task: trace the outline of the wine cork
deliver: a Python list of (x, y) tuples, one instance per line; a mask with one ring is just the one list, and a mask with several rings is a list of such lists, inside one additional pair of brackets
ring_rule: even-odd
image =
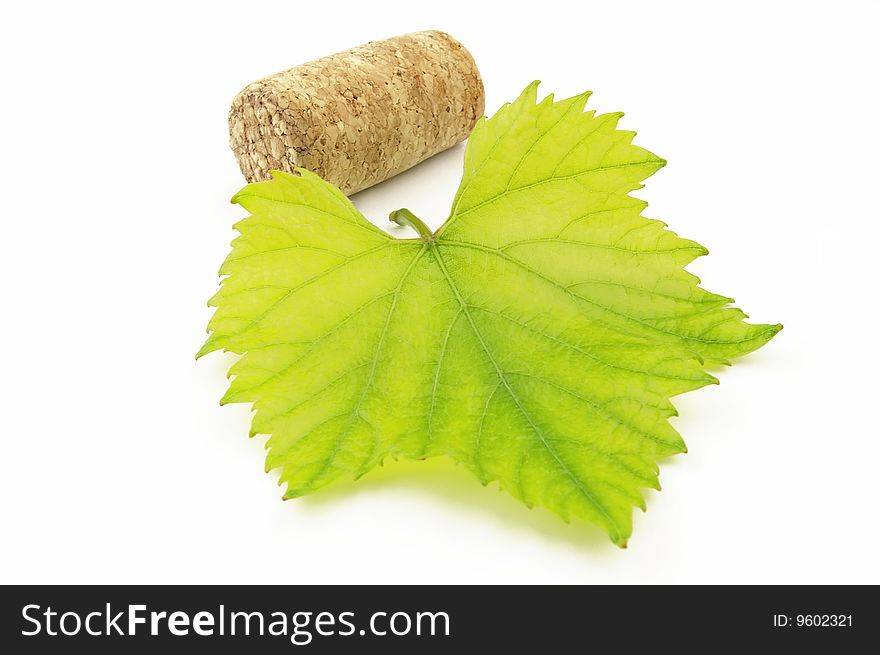
[(309, 169), (340, 188), (345, 194), (352, 194), (383, 181), (456, 144), (468, 137), (478, 118), (484, 114), (484, 86), (472, 56), (458, 41), (441, 31), (424, 31), (377, 41), (291, 68), (250, 84), (235, 97), (229, 115), (230, 144), (243, 173), (249, 182), (269, 179), (269, 170), (278, 169), (292, 173), (297, 166)]

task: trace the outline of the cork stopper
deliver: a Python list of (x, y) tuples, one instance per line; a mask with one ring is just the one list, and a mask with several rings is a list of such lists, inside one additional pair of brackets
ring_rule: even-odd
[(441, 31), (424, 31), (377, 41), (291, 68), (250, 84), (234, 98), (229, 116), (230, 144), (245, 178), (250, 182), (269, 179), (269, 170), (278, 169), (292, 173), (297, 166), (307, 168), (335, 185), (349, 195), (379, 183), (466, 139), (485, 108), (484, 86), (472, 56), (458, 41)]

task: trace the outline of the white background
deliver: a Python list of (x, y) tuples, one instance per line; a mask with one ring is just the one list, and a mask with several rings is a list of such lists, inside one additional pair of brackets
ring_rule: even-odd
[[(3, 9), (0, 293), (2, 297), (0, 380), (0, 581), (137, 583), (526, 582), (880, 582), (878, 352), (878, 197), (880, 101), (877, 76), (879, 4), (867, 2), (604, 3), (484, 3), (434, 2), (114, 3), (17, 3)], [(757, 322), (783, 322), (787, 328), (762, 350), (719, 374), (723, 383), (677, 399), (679, 428), (691, 450), (662, 466), (663, 492), (649, 494), (647, 514), (638, 513), (629, 549), (621, 552), (592, 526), (566, 525), (542, 510), (530, 510), (443, 461), (391, 464), (355, 483), (342, 482), (311, 497), (283, 503), (275, 476), (263, 473), (263, 439), (248, 440), (249, 408), (218, 405), (231, 355), (213, 355), (195, 363), (220, 265), (243, 211), (227, 201), (244, 182), (227, 144), (226, 112), (233, 95), (248, 82), (289, 66), (371, 40), (431, 27), (448, 31), (472, 50), (486, 82), (489, 114), (534, 78), (560, 97), (592, 88), (592, 108), (627, 111), (621, 127), (638, 130), (637, 142), (670, 161), (638, 195), (651, 203), (648, 213), (713, 251), (690, 267), (710, 290), (733, 296)], [(460, 146), (353, 199), (369, 218), (385, 228), (388, 211), (405, 205), (436, 227), (446, 214), (461, 171)]]

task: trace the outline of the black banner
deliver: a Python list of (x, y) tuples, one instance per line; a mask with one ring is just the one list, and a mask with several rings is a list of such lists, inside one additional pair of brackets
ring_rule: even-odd
[(391, 652), (446, 652), (462, 647), (519, 652), (556, 645), (586, 650), (610, 645), (624, 653), (639, 645), (713, 649), (718, 646), (768, 649), (801, 646), (850, 649), (880, 636), (880, 607), (873, 587), (550, 587), (546, 586), (474, 587), (222, 586), (177, 587), (159, 586), (21, 586), (2, 589), (2, 646), (7, 653), (55, 653), (83, 647), (90, 653), (120, 653), (131, 647), (161, 648), (163, 653), (193, 652), (193, 648), (219, 646), (221, 641), (255, 652), (355, 652), (367, 648)]

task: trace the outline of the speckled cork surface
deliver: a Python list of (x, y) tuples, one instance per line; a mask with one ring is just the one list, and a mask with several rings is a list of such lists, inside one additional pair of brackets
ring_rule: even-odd
[(485, 102), (483, 83), (471, 54), (456, 40), (441, 31), (424, 31), (377, 41), (291, 68), (250, 84), (235, 97), (229, 115), (230, 145), (248, 182), (267, 180), (271, 169), (293, 172), (296, 167), (305, 167), (333, 183), (349, 195), (383, 181), (466, 139), (478, 118), (483, 115)]

